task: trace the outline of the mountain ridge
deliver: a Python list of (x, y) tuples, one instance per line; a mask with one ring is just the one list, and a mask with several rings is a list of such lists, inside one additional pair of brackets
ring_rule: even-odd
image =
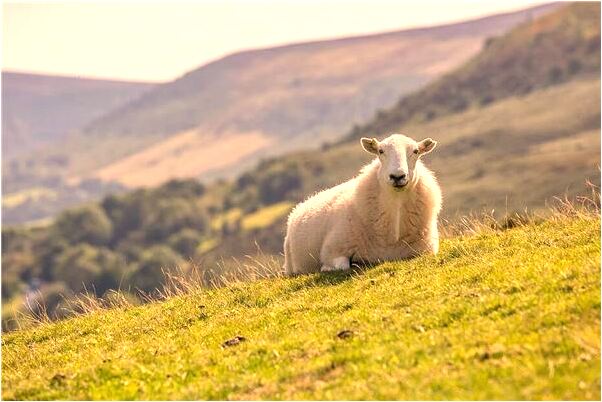
[[(489, 33), (501, 33), (510, 26), (514, 24), (550, 11), (560, 5), (553, 3), (549, 3), (522, 10), (492, 15), (460, 22), (388, 32), (339, 38), (296, 43), (264, 48), (250, 49), (230, 54), (201, 66), (184, 74), (180, 77), (172, 81), (158, 86), (144, 97), (138, 99), (136, 103), (152, 102), (152, 98), (163, 91), (169, 92), (171, 90), (178, 92), (172, 85), (178, 81), (185, 80), (214, 69), (225, 65), (226, 70), (234, 65), (285, 51), (336, 46), (351, 44), (377, 39), (383, 40), (402, 37), (427, 35), (442, 39), (449, 39), (449, 35), (466, 36), (475, 36), (475, 31), (483, 30)], [(94, 122), (85, 128), (85, 132), (90, 133), (100, 131), (97, 126), (98, 122)], [(103, 117), (110, 120), (114, 120), (114, 113)], [(189, 129), (195, 126), (187, 126), (180, 129)], [(122, 112), (116, 111), (117, 116)]]
[(151, 83), (90, 78), (75, 76), (42, 74), (7, 70), (2, 72), (2, 118), (3, 156), (7, 159), (32, 150), (41, 148), (45, 144), (64, 139), (72, 131), (78, 129), (89, 121), (94, 119), (133, 100), (155, 85)]

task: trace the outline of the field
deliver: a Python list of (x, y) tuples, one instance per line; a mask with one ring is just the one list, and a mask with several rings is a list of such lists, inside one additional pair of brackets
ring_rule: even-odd
[(6, 334), (2, 338), (2, 389), (4, 399), (593, 399), (600, 399), (600, 220), (598, 215), (560, 215), (504, 230), (483, 229), (443, 240), (440, 254), (348, 272), (267, 279), (210, 290), (202, 289), (143, 306), (98, 310), (87, 315)]
[(242, 228), (245, 230), (261, 229), (269, 226), (281, 218), (289, 213), (294, 206), (291, 202), (281, 202), (261, 209), (244, 217), (242, 220)]

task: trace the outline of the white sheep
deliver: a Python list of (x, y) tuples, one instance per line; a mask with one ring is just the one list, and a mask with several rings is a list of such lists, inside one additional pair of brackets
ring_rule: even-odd
[(323, 271), (346, 270), (353, 263), (373, 263), (410, 258), (425, 253), (437, 254), (439, 243), (437, 219), (442, 203), (441, 191), (434, 175), (420, 160), (421, 156), (430, 152), (435, 148), (437, 142), (429, 138), (419, 142), (400, 134), (394, 134), (380, 142), (376, 139), (362, 138), (361, 143), (364, 150), (377, 156), (372, 162), (365, 166), (355, 178), (332, 188), (319, 192), (296, 206), (289, 216), (284, 246), (285, 260), (285, 272), (289, 275)]

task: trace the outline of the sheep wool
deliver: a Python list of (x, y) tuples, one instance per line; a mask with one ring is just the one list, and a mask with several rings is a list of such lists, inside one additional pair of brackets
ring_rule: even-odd
[(364, 167), (356, 177), (335, 187), (317, 193), (295, 207), (288, 217), (287, 231), (284, 243), (285, 271), (287, 275), (349, 269), (352, 263), (372, 264), (384, 261), (406, 259), (426, 253), (437, 253), (439, 245), (437, 222), (442, 202), (441, 190), (434, 175), (421, 161), (421, 157), (434, 149), (437, 143), (429, 138), (419, 142), (400, 134), (393, 134), (382, 141), (372, 138), (362, 138), (361, 143), (365, 150), (378, 156)]

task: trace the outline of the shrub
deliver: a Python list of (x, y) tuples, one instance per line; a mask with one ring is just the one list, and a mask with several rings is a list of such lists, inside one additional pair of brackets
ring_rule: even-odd
[(54, 279), (62, 281), (71, 289), (75, 292), (81, 292), (85, 288), (89, 290), (93, 287), (94, 280), (101, 274), (102, 268), (99, 264), (97, 259), (98, 255), (98, 250), (90, 245), (86, 244), (80, 244), (69, 248), (63, 253), (57, 257), (53, 272)]
[(91, 205), (85, 207), (66, 211), (59, 216), (53, 226), (54, 231), (61, 237), (65, 239), (71, 244), (84, 243), (88, 243), (92, 245), (106, 245), (110, 241), (112, 234), (112, 224), (103, 209), (96, 205)]
[(166, 246), (154, 246), (144, 251), (137, 266), (131, 277), (130, 284), (136, 288), (148, 293), (158, 288), (163, 283), (164, 279), (163, 271), (168, 271), (173, 270), (181, 265), (183, 261), (172, 249)]
[(185, 228), (191, 228), (203, 234), (208, 227), (208, 219), (203, 211), (196, 202), (191, 202), (187, 200), (177, 198), (175, 199), (166, 199), (160, 200), (152, 211), (151, 211), (144, 224), (147, 234), (146, 238), (151, 243), (165, 240), (172, 234), (180, 231)]
[(197, 247), (201, 243), (202, 237), (199, 232), (189, 228), (186, 228), (173, 235), (169, 237), (168, 242), (171, 248), (178, 252), (180, 254), (185, 257), (193, 256)]

